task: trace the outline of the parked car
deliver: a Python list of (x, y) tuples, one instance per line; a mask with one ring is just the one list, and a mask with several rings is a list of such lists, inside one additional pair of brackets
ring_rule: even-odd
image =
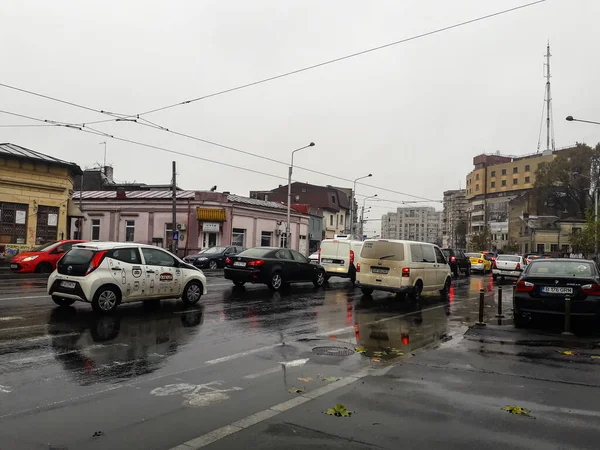
[(348, 278), (354, 284), (356, 280), (356, 265), (358, 257), (362, 248), (363, 242), (346, 239), (326, 239), (321, 242), (321, 248), (319, 252), (319, 263), (324, 267), (326, 274), (326, 280), (333, 276)]
[(12, 272), (19, 273), (51, 273), (56, 269), (57, 263), (74, 244), (85, 242), (81, 240), (61, 240), (42, 245), (28, 252), (20, 253), (14, 256), (10, 263), (10, 268)]
[(533, 316), (556, 315), (563, 315), (565, 310), (565, 298), (570, 297), (570, 310), (572, 316), (587, 316), (591, 318), (600, 318), (600, 274), (594, 261), (579, 259), (560, 259), (536, 259), (529, 264), (516, 284), (513, 300), (514, 306), (514, 323), (516, 327), (525, 327)]
[(502, 281), (506, 278), (519, 278), (527, 265), (526, 259), (519, 255), (509, 255), (501, 254), (503, 255), (498, 255), (492, 266), (492, 279), (497, 280), (499, 276)]
[(60, 306), (71, 306), (76, 300), (90, 303), (95, 311), (101, 313), (113, 313), (120, 303), (171, 298), (182, 298), (183, 302), (190, 305), (198, 302), (201, 296), (207, 293), (205, 276), (200, 269), (186, 263), (172, 254), (155, 246), (133, 243), (91, 242), (74, 245), (59, 262), (56, 270), (49, 277), (47, 286), (48, 292), (54, 302)]
[(225, 259), (228, 257), (234, 256), (245, 250), (243, 247), (233, 246), (217, 246), (206, 249), (195, 255), (190, 255), (183, 260), (199, 268), (207, 268), (213, 270), (225, 267)]
[(372, 294), (374, 290), (378, 290), (397, 293), (401, 298), (408, 294), (412, 300), (416, 301), (420, 299), (422, 293), (430, 293), (439, 292), (443, 299), (448, 299), (451, 283), (451, 273), (450, 268), (441, 250), (433, 244), (410, 241), (374, 239), (364, 241), (357, 269), (357, 285), (361, 288), (364, 295), (368, 296)]
[(523, 255), (527, 263), (537, 259), (547, 259), (550, 257), (547, 255), (536, 253), (527, 253)]
[(242, 286), (246, 283), (257, 283), (266, 284), (272, 291), (277, 291), (287, 284), (297, 282), (313, 282), (316, 287), (322, 286), (325, 281), (325, 271), (323, 267), (317, 264), (311, 264), (307, 258), (298, 252), (290, 249), (274, 247), (257, 247), (248, 249), (233, 257), (227, 258), (224, 274), (225, 278), (231, 280), (237, 286)]
[(446, 248), (447, 249), (442, 249), (442, 252), (446, 258), (450, 267), (451, 271), (457, 278), (461, 272), (465, 274), (465, 276), (470, 276), (471, 270), (471, 263), (470, 258), (466, 256), (463, 250)]
[(471, 266), (471, 271), (476, 271), (484, 274), (490, 272), (492, 266), (491, 262), (485, 254), (481, 253), (466, 253), (466, 256), (470, 258)]

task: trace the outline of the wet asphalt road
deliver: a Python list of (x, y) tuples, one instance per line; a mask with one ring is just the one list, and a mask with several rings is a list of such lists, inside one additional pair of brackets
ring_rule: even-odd
[[(122, 305), (113, 317), (99, 317), (84, 303), (68, 309), (57, 308), (45, 293), (45, 278), (0, 279), (0, 449), (99, 448), (124, 448), (167, 449), (262, 410), (295, 397), (295, 388), (308, 392), (323, 386), (329, 377), (343, 377), (431, 347), (460, 335), (477, 319), (479, 288), (487, 289), (485, 314), (493, 317), (496, 301), (489, 275), (454, 280), (449, 302), (441, 302), (438, 296), (425, 296), (417, 306), (397, 301), (391, 294), (376, 293), (370, 302), (345, 280), (333, 279), (325, 289), (316, 289), (310, 284), (294, 285), (287, 293), (271, 293), (264, 285), (237, 289), (217, 274), (208, 278), (208, 293), (197, 307), (186, 307), (179, 301)], [(511, 286), (506, 286), (503, 303), (510, 313)]]

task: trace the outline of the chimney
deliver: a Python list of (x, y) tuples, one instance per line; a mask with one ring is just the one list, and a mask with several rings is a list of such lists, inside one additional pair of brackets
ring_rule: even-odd
[(116, 198), (119, 199), (126, 199), (126, 192), (124, 188), (122, 187), (118, 187), (116, 193)]
[(113, 177), (114, 171), (113, 167), (109, 166), (104, 166), (103, 168), (103, 172), (107, 183), (109, 184), (113, 184), (114, 182)]

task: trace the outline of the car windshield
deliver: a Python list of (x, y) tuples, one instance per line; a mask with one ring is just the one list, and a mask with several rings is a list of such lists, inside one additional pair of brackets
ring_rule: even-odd
[(520, 262), (520, 258), (519, 256), (507, 255), (500, 255), (497, 257), (497, 261), (503, 261)]
[(467, 253), (466, 256), (472, 258), (480, 258), (481, 260), (482, 256), (483, 255), (476, 253)]
[(555, 277), (559, 276), (570, 277), (588, 277), (596, 275), (596, 271), (592, 262), (582, 261), (545, 260), (535, 260), (529, 266), (528, 275), (541, 276), (548, 276)]
[(35, 252), (46, 252), (51, 250), (59, 241), (53, 241), (55, 242), (48, 243), (37, 247), (30, 251)]
[(201, 251), (202, 255), (219, 254), (224, 252), (226, 248), (227, 247), (212, 247), (207, 249), (202, 252)]
[(257, 247), (255, 248), (248, 249), (238, 254), (237, 256), (243, 257), (254, 258), (261, 258), (268, 257), (273, 252), (272, 248)]

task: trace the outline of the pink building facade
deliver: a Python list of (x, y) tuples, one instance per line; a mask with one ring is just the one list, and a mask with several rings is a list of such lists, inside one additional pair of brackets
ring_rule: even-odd
[[(287, 219), (287, 207), (279, 203), (252, 199), (224, 193), (197, 191), (177, 191), (177, 223), (174, 228), (179, 232), (178, 253), (180, 257), (194, 253), (204, 248), (220, 245), (236, 245), (248, 248), (260, 246), (283, 246)], [(138, 242), (168, 248), (172, 238), (172, 194), (168, 191), (82, 191), (74, 194), (74, 201), (79, 204), (85, 216), (71, 227), (73, 236), (92, 241)], [(291, 236), (291, 248), (308, 255), (308, 231), (309, 216), (292, 210), (290, 222)]]

